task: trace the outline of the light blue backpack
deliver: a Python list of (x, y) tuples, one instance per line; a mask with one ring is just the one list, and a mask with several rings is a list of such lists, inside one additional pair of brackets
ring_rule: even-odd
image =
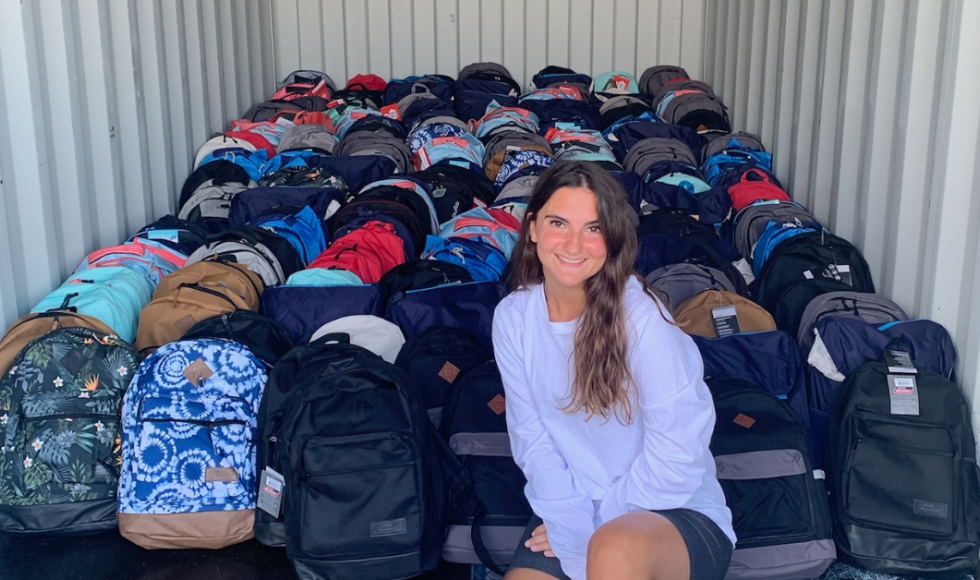
[(123, 400), (122, 466), (118, 498), (118, 513), (121, 535), (146, 548), (218, 548), (251, 538), (257, 486), (256, 478), (255, 449), (258, 409), (267, 378), (266, 366), (242, 344), (225, 339), (199, 339), (171, 342), (147, 357), (139, 367)]
[(108, 326), (124, 341), (132, 343), (135, 339), (140, 310), (151, 300), (151, 282), (127, 266), (89, 268), (73, 274), (63, 284), (40, 301), (30, 312), (41, 313), (54, 309), (74, 308), (77, 313), (94, 317)]
[(297, 272), (291, 275), (284, 285), (291, 286), (307, 286), (316, 287), (339, 286), (354, 286), (363, 285), (363, 282), (357, 274), (345, 270), (324, 268), (309, 268)]

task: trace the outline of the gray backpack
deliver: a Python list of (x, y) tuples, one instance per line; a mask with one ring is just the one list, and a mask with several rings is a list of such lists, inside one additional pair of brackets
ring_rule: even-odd
[(660, 116), (665, 122), (690, 127), (701, 133), (709, 131), (717, 131), (727, 133), (731, 131), (730, 120), (725, 106), (720, 99), (710, 94), (699, 92), (676, 95), (666, 106)]
[(647, 68), (640, 77), (639, 86), (642, 93), (652, 96), (656, 95), (661, 89), (671, 81), (679, 78), (686, 79), (690, 78), (686, 70), (679, 66), (671, 65), (658, 65)]
[(766, 151), (765, 147), (758, 136), (743, 131), (729, 134), (718, 135), (711, 137), (702, 149), (702, 164), (714, 155), (722, 152), (727, 149), (732, 139), (737, 140), (742, 146), (755, 149), (759, 151)]
[(712, 96), (716, 96), (711, 85), (701, 81), (693, 80), (682, 80), (663, 86), (658, 92), (653, 95), (653, 100), (654, 106), (659, 106), (660, 103), (668, 93), (684, 90), (688, 90), (693, 89)]
[(668, 297), (668, 308), (672, 311), (689, 299), (706, 290), (723, 290), (735, 293), (734, 285), (722, 271), (703, 265), (687, 263), (679, 263), (661, 267), (649, 273), (646, 277), (647, 282), (665, 293)]
[(198, 222), (206, 220), (228, 220), (232, 200), (239, 192), (259, 186), (253, 181), (249, 181), (248, 185), (237, 182), (226, 182), (216, 186), (213, 180), (207, 180), (199, 186), (181, 208), (177, 217), (180, 219)]
[(647, 138), (639, 141), (630, 148), (623, 162), (624, 168), (642, 177), (656, 163), (667, 161), (682, 163), (697, 167), (698, 165), (694, 154), (686, 144), (678, 140), (666, 138)]
[(185, 267), (197, 262), (206, 261), (229, 261), (244, 266), (249, 270), (259, 275), (267, 287), (284, 284), (288, 277), (274, 252), (262, 243), (253, 244), (233, 241), (219, 241), (201, 246), (187, 258)]
[(332, 154), (337, 146), (338, 140), (325, 126), (312, 123), (294, 125), (286, 129), (281, 138), (277, 147), (277, 153), (292, 150), (313, 149)]
[(762, 234), (769, 222), (786, 223), (793, 223), (797, 221), (804, 223), (817, 221), (803, 206), (797, 203), (778, 200), (773, 200), (762, 203), (756, 203), (745, 207), (734, 217), (734, 243), (739, 253), (751, 261), (754, 255), (754, 249)]
[(411, 153), (405, 143), (388, 133), (382, 132), (376, 133), (368, 131), (355, 131), (347, 134), (340, 142), (335, 154), (341, 156), (378, 155), (392, 159), (396, 164), (397, 172), (402, 173), (410, 171), (414, 169)]
[(908, 316), (900, 306), (891, 300), (878, 294), (846, 291), (839, 291), (819, 295), (808, 303), (802, 315), (797, 338), (804, 353), (809, 353), (814, 341), (813, 329), (820, 320), (829, 317), (844, 317), (856, 319), (878, 326), (891, 322), (908, 320)]

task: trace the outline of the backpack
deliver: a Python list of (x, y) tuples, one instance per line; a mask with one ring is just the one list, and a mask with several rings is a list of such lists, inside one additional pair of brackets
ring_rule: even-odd
[(728, 187), (739, 181), (746, 170), (753, 169), (758, 173), (766, 176), (773, 185), (782, 187), (772, 174), (772, 156), (764, 151), (748, 148), (741, 148), (731, 147), (713, 155), (705, 160), (700, 169), (706, 180), (713, 186), (724, 185)]
[(131, 346), (112, 335), (82, 327), (60, 327), (32, 340), (18, 353), (11, 367), (0, 378), (0, 439), (3, 443), (0, 459), (0, 529), (6, 532), (74, 534), (110, 530), (116, 527), (115, 509), (120, 459), (118, 444), (120, 433), (119, 408), (123, 395), (138, 366), (138, 355)]
[(482, 170), (478, 172), (449, 162), (432, 166), (415, 174), (427, 184), (440, 226), (458, 215), (472, 208), (493, 203), (496, 193), (492, 183)]
[(254, 151), (257, 149), (256, 145), (247, 140), (241, 139), (235, 136), (226, 134), (217, 134), (202, 145), (197, 152), (193, 168), (196, 169), (201, 166), (201, 161), (212, 152), (219, 151), (226, 149), (243, 149), (249, 151)]
[(424, 170), (435, 164), (456, 161), (468, 162), (473, 167), (482, 168), (482, 161), (485, 152), (483, 144), (475, 137), (468, 133), (458, 136), (448, 136), (436, 137), (420, 146), (413, 156), (414, 165), (417, 170)]
[(258, 309), (260, 297), (265, 287), (260, 277), (245, 267), (237, 264), (216, 262), (197, 262), (167, 276), (162, 280), (152, 299), (140, 313), (135, 345), (143, 356), (168, 343), (179, 339), (197, 323), (207, 318), (241, 309), (254, 311)]
[(323, 187), (273, 186), (256, 188), (234, 196), (229, 213), (229, 221), (232, 227), (244, 226), (263, 215), (283, 207), (300, 207), (309, 206), (318, 220), (326, 220), (333, 216), (345, 201), (349, 192), (339, 176), (334, 175), (336, 187), (321, 186)]
[(75, 312), (71, 309), (61, 310), (56, 309), (41, 313), (24, 315), (15, 321), (6, 331), (0, 340), (0, 377), (6, 374), (21, 351), (33, 340), (55, 330), (71, 327), (80, 327), (89, 329), (102, 334), (113, 334), (112, 330), (98, 319)]
[(658, 113), (665, 122), (689, 127), (700, 133), (715, 131), (727, 133), (731, 131), (731, 125), (726, 107), (718, 97), (696, 90), (690, 92), (680, 91), (671, 94), (673, 98), (669, 95), (662, 100), (658, 109)]
[(505, 161), (511, 156), (524, 151), (534, 151), (551, 158), (552, 152), (550, 145), (542, 136), (521, 131), (508, 131), (497, 135), (487, 141), (483, 163), (487, 177), (496, 183), (498, 175)]
[(660, 92), (661, 87), (678, 80), (686, 80), (690, 78), (686, 70), (679, 66), (673, 65), (656, 65), (645, 69), (640, 78), (639, 85), (640, 91), (648, 96), (652, 96)]
[(697, 164), (694, 158), (694, 153), (684, 143), (674, 139), (649, 138), (639, 141), (629, 149), (623, 161), (624, 170), (633, 172), (643, 177), (654, 164), (663, 161), (669, 161), (681, 163), (696, 169)]
[(462, 237), (445, 238), (436, 236), (428, 236), (423, 258), (439, 260), (460, 265), (468, 271), (475, 281), (494, 281), (499, 280), (508, 263), (506, 255), (494, 246), (481, 240)]
[(310, 340), (314, 342), (323, 336), (332, 335), (346, 335), (350, 343), (364, 348), (381, 357), (389, 363), (393, 363), (405, 340), (399, 328), (394, 324), (375, 315), (352, 315), (337, 319), (325, 324), (316, 330)]
[(666, 294), (668, 298), (667, 303), (668, 309), (673, 311), (690, 299), (708, 290), (726, 291), (735, 294), (735, 287), (725, 273), (709, 266), (687, 263), (666, 265), (649, 273), (645, 278), (648, 285), (655, 287)]
[(246, 188), (253, 182), (248, 173), (243, 167), (225, 159), (217, 159), (200, 165), (192, 172), (184, 182), (178, 202), (177, 207), (182, 208), (202, 185), (208, 182), (215, 186), (236, 183)]
[(435, 427), (439, 428), (443, 414), (443, 409), (449, 392), (459, 377), (470, 369), (493, 358), (492, 346), (484, 338), (475, 336), (465, 329), (441, 326), (429, 328), (407, 340), (398, 353), (395, 364), (411, 374), (417, 385), (430, 419)]
[(465, 238), (490, 244), (502, 252), (507, 260), (510, 260), (511, 253), (516, 245), (520, 232), (520, 224), (508, 214), (502, 215), (494, 210), (489, 210), (482, 208), (475, 208), (463, 213), (442, 225), (439, 232), (439, 236), (445, 238)]
[(806, 355), (808, 370), (809, 413), (814, 432), (814, 449), (817, 465), (823, 461), (831, 413), (838, 401), (841, 385), (848, 375), (864, 364), (875, 360), (891, 341), (900, 340), (906, 350), (910, 350), (918, 368), (939, 374), (951, 381), (955, 381), (955, 369), (956, 355), (952, 339), (943, 326), (935, 322), (923, 319), (894, 322), (878, 326), (853, 317), (831, 316), (819, 320), (813, 327), (813, 343)]
[(715, 155), (721, 154), (730, 148), (742, 150), (753, 150), (761, 152), (765, 152), (766, 150), (760, 138), (756, 135), (743, 131), (739, 131), (734, 133), (717, 135), (708, 138), (701, 153), (701, 160), (702, 164)]
[(209, 236), (208, 243), (189, 256), (186, 263), (191, 264), (202, 261), (211, 261), (241, 264), (259, 275), (267, 287), (283, 284), (290, 275), (304, 268), (304, 263), (291, 243), (278, 235), (255, 226), (243, 226)]
[(877, 294), (853, 292), (832, 292), (819, 296), (808, 303), (801, 318), (797, 338), (804, 353), (809, 353), (814, 338), (812, 330), (820, 320), (829, 317), (845, 317), (858, 319), (876, 326), (896, 321), (906, 321), (909, 317), (898, 304), (887, 298)]
[(205, 229), (194, 223), (179, 219), (171, 215), (166, 215), (160, 219), (145, 226), (126, 241), (146, 240), (177, 252), (187, 257), (195, 250), (206, 242), (206, 238), (208, 233)]
[(618, 160), (624, 161), (629, 150), (640, 141), (651, 138), (668, 139), (681, 142), (696, 156), (700, 154), (701, 146), (701, 139), (695, 131), (687, 127), (664, 123), (652, 114), (645, 114), (635, 118), (622, 119), (604, 130), (603, 134), (610, 145)]
[(228, 218), (233, 199), (238, 193), (258, 186), (255, 182), (251, 181), (246, 185), (235, 182), (216, 185), (209, 181), (202, 184), (181, 208), (177, 216), (178, 218), (200, 224), (210, 232), (215, 233), (228, 229)]
[(975, 571), (980, 553), (980, 482), (970, 408), (959, 386), (940, 375), (920, 368), (916, 375), (890, 374), (888, 363), (874, 361), (863, 364), (842, 383), (840, 398), (831, 414), (825, 467), (828, 478), (835, 539), (840, 560), (867, 570), (923, 578), (959, 579)]
[(189, 340), (205, 338), (217, 338), (231, 340), (246, 347), (269, 368), (273, 367), (281, 357), (293, 347), (293, 343), (286, 329), (274, 319), (249, 310), (237, 310), (201, 320), (183, 335), (182, 340)]
[(302, 210), (292, 215), (285, 215), (273, 213), (260, 217), (252, 221), (250, 225), (254, 225), (271, 232), (289, 241), (299, 255), (302, 262), (306, 264), (326, 249), (326, 242), (321, 221), (309, 206), (304, 206)]
[(389, 190), (392, 188), (401, 190), (397, 198), (411, 208), (416, 214), (420, 223), (428, 233), (434, 233), (438, 231), (438, 223), (436, 215), (436, 211), (424, 181), (415, 176), (396, 177), (374, 182), (366, 186), (359, 191), (356, 199), (389, 198), (394, 194)]
[(287, 129), (280, 140), (276, 152), (281, 153), (296, 150), (310, 150), (320, 153), (333, 154), (338, 142), (337, 138), (324, 126), (311, 123), (292, 126)]
[(715, 460), (717, 477), (732, 513), (733, 528), (738, 539), (725, 578), (731, 580), (819, 578), (836, 558), (823, 473), (813, 467), (807, 431), (785, 402), (752, 384), (740, 380), (718, 377), (707, 381), (716, 411), (716, 423), (709, 448)]
[(277, 321), (285, 327), (294, 344), (299, 345), (308, 343), (311, 337), (317, 329), (334, 320), (351, 315), (382, 315), (384, 306), (380, 290), (377, 284), (369, 284), (354, 286), (282, 286), (270, 288), (262, 294), (261, 313)]
[(611, 71), (595, 76), (590, 90), (594, 98), (599, 101), (604, 102), (616, 95), (635, 94), (639, 92), (639, 86), (632, 74), (624, 71)]
[(455, 505), (448, 514), (448, 531), (442, 553), (443, 559), (453, 563), (482, 564), (500, 573), (499, 565), (508, 565), (533, 513), (523, 491), (527, 483), (523, 473), (512, 458), (506, 422), (504, 388), (496, 362), (489, 360), (476, 365), (461, 374), (451, 387), (445, 405), (440, 431), (468, 477), (462, 478), (472, 483), (469, 504)]
[(592, 80), (589, 75), (582, 73), (577, 73), (572, 69), (564, 67), (549, 65), (540, 70), (532, 77), (532, 81), (529, 88), (533, 90), (558, 85), (566, 84), (574, 86), (584, 91), (588, 91), (588, 87), (592, 84)]
[(732, 199), (734, 210), (738, 211), (755, 202), (768, 200), (791, 201), (787, 193), (782, 188), (771, 183), (767, 175), (755, 169), (751, 168), (742, 173), (738, 183), (729, 186), (728, 191)]
[(430, 259), (418, 259), (394, 267), (383, 275), (379, 283), (385, 301), (399, 292), (422, 289), (448, 284), (473, 282), (473, 278), (465, 268), (457, 264)]
[(733, 220), (733, 242), (740, 254), (751, 261), (760, 238), (770, 222), (783, 223), (819, 223), (802, 205), (791, 201), (770, 200), (751, 203), (736, 214)]
[[(327, 577), (337, 580), (365, 580), (409, 577), (433, 570), (437, 567), (443, 538), (443, 483), (438, 464), (434, 461), (435, 441), (410, 375), (363, 348), (346, 343), (337, 335), (328, 335), (302, 352), (301, 365), (284, 365), (285, 379), (293, 384), (283, 387), (278, 372), (274, 375), (276, 396), (265, 408), (262, 441), (270, 443), (259, 469), (274, 465), (285, 480), (283, 514), (286, 554), (300, 577)], [(341, 340), (340, 344), (327, 344), (332, 340)]]
[(793, 337), (781, 331), (760, 332), (735, 334), (720, 338), (692, 337), (702, 355), (705, 380), (721, 377), (743, 381), (756, 386), (787, 403), (809, 434), (811, 430), (808, 409), (808, 395), (806, 390), (803, 355)]
[(396, 163), (397, 173), (404, 173), (412, 170), (413, 164), (411, 153), (403, 141), (384, 132), (376, 133), (365, 131), (349, 131), (340, 142), (335, 153), (341, 156), (355, 156), (366, 155), (387, 157)]
[(184, 266), (186, 261), (186, 255), (175, 252), (166, 246), (157, 242), (137, 238), (136, 240), (94, 251), (88, 254), (75, 269), (75, 274), (87, 269), (95, 267), (124, 267), (128, 268), (145, 279), (154, 290), (162, 277)]
[(780, 222), (770, 221), (761, 234), (754, 249), (752, 262), (753, 272), (758, 275), (773, 249), (781, 243), (790, 238), (801, 234), (824, 230), (818, 222), (802, 222), (795, 220), (791, 222)]
[(136, 335), (140, 310), (149, 302), (152, 292), (150, 280), (126, 267), (111, 267), (91, 268), (72, 275), (59, 287), (43, 298), (30, 312), (40, 313), (52, 310), (72, 309), (78, 313), (93, 317), (101, 321), (111, 328), (122, 340), (132, 343)]
[(436, 326), (447, 326), (464, 329), (487, 340), (491, 338), (493, 313), (503, 294), (503, 290), (497, 282), (475, 281), (477, 282), (442, 285), (430, 288), (400, 292), (389, 298), (384, 311), (385, 318), (399, 326), (407, 340), (427, 329)]
[(708, 338), (718, 338), (718, 331), (714, 316), (714, 309), (730, 306), (735, 308), (739, 332), (744, 333), (769, 331), (777, 329), (775, 322), (770, 314), (757, 304), (749, 299), (730, 291), (711, 289), (699, 293), (678, 305), (673, 311), (674, 320), (685, 333)]
[(217, 549), (252, 538), (257, 482), (255, 465), (257, 414), (267, 376), (265, 365), (243, 345), (224, 339), (198, 339), (174, 342), (161, 347), (142, 362), (123, 400), (122, 467), (119, 488), (118, 512), (120, 535), (147, 549), (204, 548)]
[(309, 264), (309, 268), (332, 268), (351, 271), (365, 283), (377, 283), (383, 274), (395, 266), (405, 261), (406, 255), (404, 245), (391, 224), (375, 220), (371, 220), (364, 225), (337, 239), (322, 253)]
[(623, 118), (638, 117), (651, 110), (650, 104), (641, 97), (630, 95), (618, 95), (610, 98), (603, 103), (599, 108), (600, 118), (600, 126), (603, 131)]
[[(843, 290), (874, 293), (874, 286), (867, 263), (859, 251), (848, 241), (822, 230), (797, 235), (777, 245), (763, 264), (756, 278), (752, 291), (753, 299), (775, 315), (774, 308), (779, 302), (785, 302), (784, 295), (792, 286), (802, 282), (821, 280), (832, 281)], [(809, 299), (804, 302), (795, 304), (801, 315)], [(794, 326), (800, 321), (797, 315)], [(827, 291), (837, 290), (828, 286)]]

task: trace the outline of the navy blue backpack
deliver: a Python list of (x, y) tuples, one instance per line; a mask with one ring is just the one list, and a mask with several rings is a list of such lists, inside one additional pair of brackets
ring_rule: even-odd
[(338, 189), (305, 187), (274, 186), (276, 187), (260, 187), (242, 192), (233, 198), (229, 214), (229, 221), (233, 228), (250, 223), (264, 214), (282, 209), (281, 213), (296, 213), (287, 209), (309, 206), (320, 221), (329, 218), (346, 200), (347, 191)]
[(427, 329), (436, 326), (447, 326), (464, 329), (489, 340), (491, 336), (493, 312), (504, 294), (503, 288), (496, 282), (473, 282), (462, 284), (450, 284), (424, 289), (397, 293), (389, 299), (385, 309), (385, 318), (399, 326), (407, 340)]
[(720, 338), (692, 337), (701, 352), (704, 364), (704, 375), (706, 379), (722, 377), (744, 381), (760, 387), (788, 404), (809, 434), (811, 430), (808, 409), (804, 370), (804, 358), (794, 338), (786, 333), (778, 330), (773, 331), (735, 334)]
[(354, 315), (382, 315), (384, 304), (381, 298), (380, 288), (376, 283), (366, 285), (334, 286), (319, 287), (286, 285), (267, 288), (262, 297), (261, 313), (276, 320), (284, 326), (295, 344), (306, 344), (316, 330), (325, 324), (344, 317)]

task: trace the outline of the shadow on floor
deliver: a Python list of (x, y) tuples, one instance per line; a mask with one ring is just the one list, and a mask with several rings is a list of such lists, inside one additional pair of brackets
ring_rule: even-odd
[[(145, 550), (124, 539), (116, 532), (84, 536), (22, 536), (0, 535), (0, 579), (5, 580), (291, 580), (295, 578), (284, 550), (265, 547), (253, 540), (218, 550)], [(468, 566), (444, 563), (437, 572), (418, 578), (422, 580), (463, 580), (469, 577)]]

